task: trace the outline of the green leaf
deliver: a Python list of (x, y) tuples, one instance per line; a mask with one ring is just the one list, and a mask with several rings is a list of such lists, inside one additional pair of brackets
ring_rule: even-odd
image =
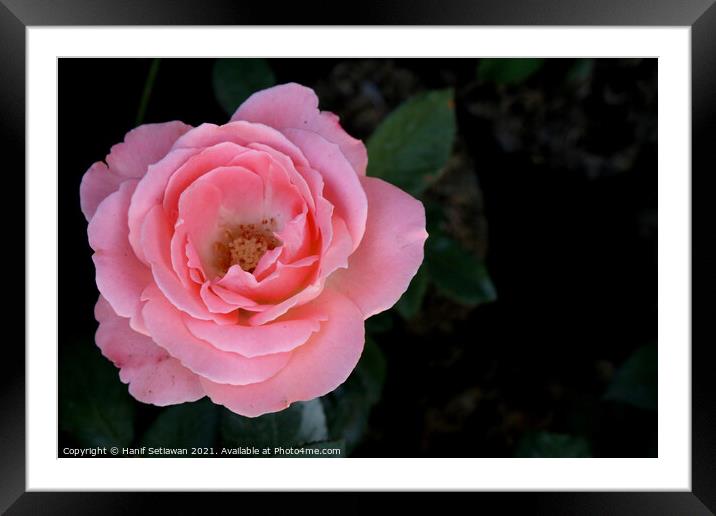
[(658, 403), (658, 374), (657, 370), (658, 360), (657, 345), (647, 345), (636, 350), (616, 372), (603, 399), (625, 403), (645, 410), (656, 410)]
[(450, 155), (455, 137), (456, 129), (453, 94), (452, 88), (423, 93), (408, 100), (391, 113), (375, 131), (368, 141), (367, 145), (369, 160), (367, 175), (381, 178), (414, 195), (419, 195), (436, 179)]
[(538, 432), (536, 433), (528, 433), (522, 438), (517, 448), (515, 455), (517, 457), (541, 457), (545, 458), (566, 457), (591, 457), (591, 449), (588, 441), (582, 437), (568, 435), (548, 432)]
[(275, 85), (275, 76), (266, 60), (258, 58), (222, 58), (215, 61), (213, 72), (213, 86), (216, 99), (226, 112), (231, 116), (242, 102), (255, 92)]
[(477, 71), (477, 76), (481, 81), (498, 83), (499, 84), (512, 84), (521, 83), (538, 71), (543, 65), (544, 59), (530, 58), (484, 58), (480, 60)]
[(335, 440), (342, 439), (345, 443), (346, 452), (350, 453), (359, 443), (366, 429), (371, 409), (380, 399), (386, 375), (386, 362), (381, 350), (372, 340), (368, 339), (361, 358), (356, 368), (347, 381), (331, 393), (321, 398), (326, 415), (330, 437)]
[(419, 313), (421, 307), (430, 281), (430, 279), (425, 266), (421, 266), (417, 273), (413, 278), (407, 290), (396, 303), (395, 307), (399, 314), (405, 319), (410, 319)]
[(320, 400), (315, 399), (307, 402), (295, 402), (288, 408), (282, 411), (253, 418), (240, 416), (228, 410), (223, 410), (221, 422), (221, 434), (223, 443), (228, 446), (254, 446), (259, 448), (268, 447), (294, 447), (316, 442), (327, 440), (328, 436), (325, 414)]
[(59, 412), (60, 428), (72, 436), (79, 444), (87, 446), (126, 446), (131, 443), (134, 433), (134, 419), (133, 404), (126, 387), (119, 379), (118, 371), (111, 362), (102, 356), (99, 349), (92, 343), (70, 345), (62, 349), (60, 360), (59, 397)]
[(483, 261), (465, 249), (455, 240), (437, 231), (433, 231), (426, 242), (426, 254), (425, 261), (431, 278), (440, 291), (457, 302), (469, 305), (476, 305), (494, 301), (497, 297), (496, 291)]
[(197, 402), (181, 404), (169, 407), (163, 410), (141, 439), (141, 444), (145, 446), (156, 447), (183, 448), (200, 447), (209, 447), (214, 445), (218, 430), (218, 407), (205, 397)]

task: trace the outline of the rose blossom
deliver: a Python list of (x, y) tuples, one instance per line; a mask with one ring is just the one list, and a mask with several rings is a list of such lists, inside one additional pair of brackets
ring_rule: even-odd
[(362, 142), (345, 133), (334, 114), (319, 111), (315, 92), (298, 84), (285, 84), (255, 93), (241, 105), (226, 125), (203, 124), (195, 128), (178, 121), (143, 125), (131, 130), (103, 161), (93, 164), (83, 177), (80, 192), (82, 210), (89, 222), (88, 232), (100, 295), (94, 312), (99, 324), (95, 339), (103, 354), (120, 369), (120, 377), (136, 400), (161, 406), (197, 400), (205, 396), (241, 415), (255, 416), (287, 408), (292, 402), (312, 399), (330, 392), (346, 380), (360, 358), (364, 343), (364, 319), (389, 308), (399, 299), (422, 262), (426, 234), (423, 204), (389, 183), (365, 175), (368, 155)]

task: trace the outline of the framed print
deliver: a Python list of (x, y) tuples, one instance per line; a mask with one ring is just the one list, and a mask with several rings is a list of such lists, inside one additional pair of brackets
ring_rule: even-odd
[(709, 514), (713, 509), (713, 384), (707, 343), (692, 337), (692, 193), (712, 161), (715, 9), (710, 1), (684, 3), (611, 2), (609, 9), (584, 3), (448, 2), (443, 10), (421, 1), (409, 10), (382, 6), (361, 10), (350, 23), (330, 6), (300, 26), (292, 9), (274, 13), (232, 2), (135, 4), (72, 2), (2, 2), (3, 127), (6, 157), (26, 173), (26, 347), (14, 347), (5, 361), (3, 436), (3, 506), (13, 512), (81, 511), (89, 499), (94, 512), (140, 511), (147, 493), (72, 494), (67, 491), (477, 491), (527, 492), (518, 497), (488, 496), (502, 507), (529, 506), (545, 513), (631, 512)]

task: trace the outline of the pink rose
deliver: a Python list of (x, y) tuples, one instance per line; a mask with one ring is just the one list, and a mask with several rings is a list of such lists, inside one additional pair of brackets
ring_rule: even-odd
[(368, 154), (362, 142), (347, 135), (334, 114), (317, 110), (318, 100), (312, 89), (287, 83), (251, 95), (226, 125), (203, 124), (195, 128), (178, 121), (143, 125), (127, 133), (124, 142), (113, 146), (105, 162), (94, 163), (83, 177), (80, 190), (82, 210), (86, 217), (100, 295), (94, 312), (99, 324), (95, 339), (103, 354), (120, 369), (120, 377), (137, 400), (162, 406), (197, 400), (205, 396), (241, 415), (254, 416), (286, 409), (292, 402), (307, 400), (329, 393), (346, 380), (360, 358), (364, 343), (364, 319), (389, 308), (399, 299), (422, 262), (426, 234), (423, 204), (391, 184), (365, 175)]

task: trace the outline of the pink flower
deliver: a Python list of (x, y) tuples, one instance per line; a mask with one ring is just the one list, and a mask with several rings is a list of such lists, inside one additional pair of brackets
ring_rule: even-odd
[(123, 143), (113, 146), (105, 162), (94, 163), (83, 177), (80, 190), (82, 210), (86, 217), (100, 295), (94, 312), (99, 324), (95, 339), (103, 354), (120, 369), (120, 377), (137, 400), (162, 406), (197, 400), (205, 395), (240, 415), (255, 416), (284, 409), (292, 403), (327, 394), (346, 380), (360, 358), (364, 343), (364, 319), (389, 308), (400, 298), (423, 260), (423, 246), (426, 236), (423, 204), (391, 184), (365, 175), (368, 154), (362, 142), (347, 135), (334, 114), (317, 110), (318, 98), (310, 88), (287, 83), (251, 95), (226, 125), (203, 124), (195, 128), (180, 122), (141, 125), (127, 134)]

